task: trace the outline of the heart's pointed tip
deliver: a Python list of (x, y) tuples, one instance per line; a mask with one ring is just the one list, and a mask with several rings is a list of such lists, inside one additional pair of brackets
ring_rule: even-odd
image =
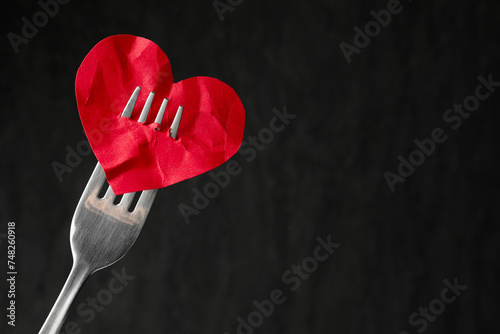
[(109, 182), (110, 187), (115, 195), (116, 196), (122, 195), (130, 193), (134, 193), (144, 191), (164, 188), (172, 184), (167, 182), (159, 186), (157, 185), (153, 185), (143, 186), (135, 184), (133, 185), (124, 185), (119, 182), (114, 181), (110, 181), (112, 182)]

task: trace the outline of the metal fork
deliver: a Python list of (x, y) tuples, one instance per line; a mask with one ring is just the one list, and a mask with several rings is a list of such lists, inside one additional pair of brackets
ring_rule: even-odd
[[(123, 257), (133, 245), (141, 231), (157, 193), (157, 189), (143, 191), (132, 211), (128, 211), (136, 193), (125, 193), (118, 205), (113, 204), (116, 197), (111, 188), (108, 188), (103, 198), (98, 197), (99, 192), (103, 188), (106, 178), (102, 168), (98, 162), (79, 202), (73, 217), (70, 233), (70, 239), (73, 258), (73, 266), (65, 284), (39, 333), (40, 334), (58, 334), (69, 308), (81, 287), (89, 275), (114, 263)], [(126, 106), (121, 116), (130, 118), (141, 87), (137, 87)], [(139, 118), (139, 122), (145, 123), (155, 93), (150, 94)], [(183, 107), (180, 107), (175, 118), (170, 131), (170, 136), (174, 138), (177, 132)], [(155, 121), (160, 126), (161, 122), (168, 100), (164, 99)]]

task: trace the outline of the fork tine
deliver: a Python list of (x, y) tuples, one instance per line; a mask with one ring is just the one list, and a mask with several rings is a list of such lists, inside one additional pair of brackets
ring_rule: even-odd
[(113, 201), (116, 197), (116, 196), (113, 191), (111, 187), (112, 186), (109, 186), (103, 198), (104, 199), (109, 199)]
[(160, 126), (169, 100), (166, 98), (165, 97), (161, 105), (160, 109), (154, 122), (154, 123), (158, 124), (158, 128)]
[(131, 117), (131, 115), (138, 97), (141, 87), (139, 86), (137, 86), (125, 107), (121, 115), (121, 117)]
[(97, 184), (101, 184), (102, 185), (106, 179), (106, 177), (103, 169), (99, 162), (96, 165), (89, 181), (93, 182)]
[(158, 189), (151, 189), (153, 190), (149, 190), (143, 191), (137, 203), (136, 208), (137, 209), (138, 208), (145, 209), (147, 213), (148, 212), (152, 205), (154, 201)]
[(183, 106), (179, 106), (176, 114), (172, 123), (170, 130), (170, 137), (174, 139), (176, 139), (179, 126), (183, 111)]
[(131, 193), (128, 193), (124, 194), (120, 203), (119, 202), (119, 206), (124, 206), (127, 210), (130, 206), (130, 205), (134, 198), (135, 194), (135, 192)]
[(151, 92), (148, 97), (146, 102), (143, 108), (140, 116), (138, 122), (143, 123), (145, 122), (149, 113), (150, 108), (155, 94), (154, 92)]
[(89, 195), (97, 196), (104, 183), (106, 179), (106, 177), (104, 171), (101, 166), (99, 162), (98, 161), (84, 191), (86, 193)]

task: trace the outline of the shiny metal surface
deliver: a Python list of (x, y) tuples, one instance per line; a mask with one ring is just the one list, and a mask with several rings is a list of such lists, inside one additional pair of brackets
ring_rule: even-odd
[(164, 113), (165, 111), (169, 100), (167, 98), (163, 98), (165, 99), (163, 100), (159, 111), (156, 117), (155, 122), (156, 124), (157, 122), (158, 126), (161, 126), (161, 123), (163, 119)]
[(173, 121), (170, 130), (170, 136), (174, 139), (178, 138), (177, 137), (177, 133), (179, 128), (179, 126), (183, 111), (183, 106), (179, 106)]
[(137, 99), (141, 89), (141, 87), (137, 86), (130, 98), (123, 111), (121, 115), (121, 117), (131, 117), (132, 112), (136, 103)]
[(144, 123), (147, 119), (154, 97), (155, 93), (154, 92), (150, 92), (150, 93), (143, 108), (138, 121), (140, 123)]

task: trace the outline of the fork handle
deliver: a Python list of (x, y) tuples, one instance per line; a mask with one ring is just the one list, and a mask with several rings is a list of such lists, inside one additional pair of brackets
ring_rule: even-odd
[(78, 292), (85, 281), (91, 273), (88, 265), (74, 262), (70, 273), (63, 288), (58, 297), (54, 305), (42, 327), (38, 334), (58, 334), (64, 322), (69, 308)]

